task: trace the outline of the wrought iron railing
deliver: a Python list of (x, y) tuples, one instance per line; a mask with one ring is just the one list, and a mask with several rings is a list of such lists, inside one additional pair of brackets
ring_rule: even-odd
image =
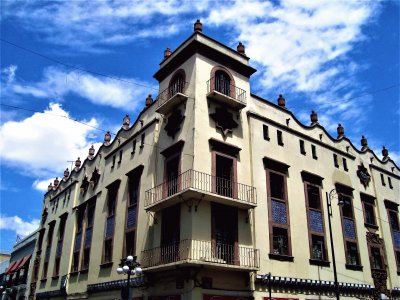
[(156, 204), (165, 200), (169, 197), (188, 189), (193, 189), (211, 193), (234, 199), (241, 202), (254, 205), (257, 205), (256, 188), (254, 187), (228, 180), (190, 169), (176, 177), (146, 191), (145, 196), (145, 207), (146, 207)]
[(163, 105), (169, 101), (171, 99), (178, 93), (185, 94), (187, 86), (188, 86), (188, 82), (181, 81), (183, 82), (178, 82), (173, 85), (170, 86), (164, 90), (158, 95), (156, 99), (157, 103), (157, 108), (161, 107)]
[(207, 82), (207, 93), (209, 93), (213, 91), (216, 91), (232, 98), (244, 104), (246, 104), (246, 91), (242, 89), (237, 87), (229, 82), (230, 81), (221, 80), (215, 77), (211, 77)]
[(171, 263), (180, 262), (194, 262), (194, 261), (212, 264), (216, 264), (229, 265), (240, 268), (259, 268), (260, 261), (259, 254), (259, 250), (249, 247), (229, 245), (216, 242), (186, 239), (177, 242), (147, 250), (142, 251), (141, 266), (145, 268), (159, 266)]

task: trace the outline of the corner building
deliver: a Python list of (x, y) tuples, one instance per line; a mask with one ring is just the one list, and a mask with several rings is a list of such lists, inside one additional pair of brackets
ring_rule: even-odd
[(250, 93), (249, 78), (256, 70), (251, 67), (242, 44), (233, 50), (202, 33), (202, 25), (198, 20), (193, 34), (174, 51), (167, 49), (159, 69), (154, 76), (159, 82), (159, 94), (154, 101), (150, 95), (146, 100), (146, 106), (132, 125), (128, 115), (124, 118), (122, 127), (114, 138), (108, 132), (97, 154), (92, 147), (87, 158), (76, 161), (74, 171), (66, 170), (61, 180), (56, 179), (45, 195), (41, 226), (34, 254), (28, 296), (32, 299), (120, 299), (127, 278), (115, 272), (121, 260), (128, 255), (135, 255), (143, 270), (143, 275), (131, 279), (132, 299), (233, 299), (298, 299), (327, 299), (335, 296), (333, 261), (328, 224), (331, 213), (333, 238), (339, 290), (341, 299), (399, 298), (400, 274), (399, 184), (400, 170), (390, 158), (386, 148), (381, 159), (368, 148), (367, 138), (362, 138), (360, 150), (346, 137), (343, 126), (338, 125), (338, 137), (332, 137), (318, 122), (317, 113), (311, 113), (311, 125), (301, 124), (287, 107), (282, 95), (276, 104)]

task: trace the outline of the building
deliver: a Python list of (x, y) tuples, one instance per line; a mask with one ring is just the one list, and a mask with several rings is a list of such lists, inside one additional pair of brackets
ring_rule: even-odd
[(5, 300), (9, 300), (7, 299), (16, 300), (25, 299), (25, 294), (28, 280), (29, 268), (31, 259), (36, 243), (36, 237), (37, 231), (36, 231), (23, 238), (17, 240), (17, 242), (14, 246), (12, 252), (10, 256), (8, 268), (5, 270), (4, 275), (2, 278), (1, 300)]
[[(167, 49), (159, 70), (153, 75), (159, 82), (159, 94), (154, 101), (150, 95), (146, 100), (146, 106), (132, 125), (127, 114), (114, 140), (108, 132), (98, 152), (90, 147), (87, 159), (76, 159), (74, 170), (66, 170), (62, 179), (56, 178), (45, 195), (42, 219), (35, 251), (29, 295), (31, 299), (119, 299), (126, 296), (126, 276), (117, 274), (116, 269), (128, 255), (136, 255), (144, 274), (132, 278), (130, 291), (134, 299), (266, 299), (270, 296), (294, 299), (326, 299), (335, 295), (332, 249), (335, 250), (338, 283), (341, 299), (399, 297), (400, 271), (399, 184), (400, 170), (390, 158), (386, 148), (381, 159), (368, 146), (367, 138), (363, 137), (359, 148), (346, 138), (344, 128), (339, 124), (337, 137), (331, 137), (318, 120), (317, 114), (312, 111), (309, 124), (301, 124), (286, 105), (284, 97), (280, 95), (276, 104), (250, 93), (249, 78), (256, 70), (249, 65), (249, 59), (241, 42), (235, 51), (202, 33), (202, 25), (198, 20), (194, 26), (194, 33), (174, 51)], [(331, 219), (334, 249), (330, 244), (329, 225)]]

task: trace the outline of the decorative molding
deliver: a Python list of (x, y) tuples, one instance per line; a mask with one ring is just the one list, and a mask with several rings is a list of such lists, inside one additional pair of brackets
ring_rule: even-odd
[(180, 109), (174, 109), (172, 113), (167, 119), (167, 124), (164, 128), (164, 130), (166, 130), (168, 136), (172, 137), (173, 140), (175, 138), (175, 134), (181, 129), (181, 125), (183, 121), (185, 118), (184, 114), (183, 116)]
[(371, 177), (367, 170), (363, 164), (362, 162), (361, 165), (358, 166), (357, 175), (360, 180), (361, 183), (363, 184), (364, 188), (367, 188), (371, 179)]
[(210, 114), (211, 120), (212, 118), (216, 125), (216, 128), (220, 129), (222, 133), (224, 138), (226, 138), (228, 134), (228, 133), (232, 133), (233, 129), (238, 127), (238, 123), (235, 122), (233, 118), (233, 114), (227, 111), (227, 109), (222, 107), (216, 107), (215, 112), (215, 113)]

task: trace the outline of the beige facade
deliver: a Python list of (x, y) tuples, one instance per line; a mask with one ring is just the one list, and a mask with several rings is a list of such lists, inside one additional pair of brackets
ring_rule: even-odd
[[(75, 168), (54, 184), (45, 195), (42, 221), (31, 273), (30, 297), (64, 299), (120, 299), (126, 277), (115, 273), (121, 260), (130, 254), (136, 256), (143, 269), (143, 275), (133, 279), (132, 296), (141, 299), (211, 299), (215, 294), (230, 299), (262, 299), (270, 297), (302, 299), (325, 299), (335, 296), (333, 265), (328, 223), (329, 217), (327, 197), (331, 202), (333, 240), (340, 291), (342, 299), (381, 297), (399, 297), (400, 277), (400, 233), (398, 217), (400, 170), (384, 150), (382, 160), (369, 149), (365, 138), (361, 150), (352, 144), (339, 126), (337, 138), (330, 136), (313, 114), (311, 125), (300, 123), (280, 97), (278, 105), (250, 93), (249, 78), (256, 70), (251, 67), (241, 45), (234, 51), (197, 30), (171, 54), (167, 52), (158, 72), (154, 76), (159, 82), (160, 92), (155, 101), (146, 98), (146, 106), (132, 126), (125, 117), (123, 127), (112, 140), (108, 134), (98, 152), (76, 162)], [(336, 204), (340, 201), (345, 203), (340, 207)]]

